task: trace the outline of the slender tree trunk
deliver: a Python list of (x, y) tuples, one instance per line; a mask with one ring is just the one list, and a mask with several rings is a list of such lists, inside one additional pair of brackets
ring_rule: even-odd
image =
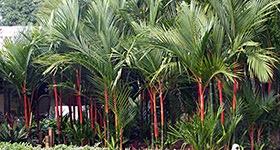
[(221, 124), (224, 125), (224, 111), (223, 96), (222, 91), (223, 85), (221, 81), (221, 80), (218, 79), (218, 84), (219, 98), (220, 106), (222, 110), (221, 115)]
[(251, 125), (249, 129), (250, 145), (250, 150), (254, 150), (254, 125)]
[(120, 150), (123, 150), (123, 128), (120, 128), (120, 134), (119, 138), (120, 142)]
[[(59, 103), (60, 107), (58, 108), (60, 108), (59, 115), (59, 123), (60, 123), (58, 131), (58, 135), (61, 136), (62, 132), (61, 126), (62, 122), (62, 87), (60, 87), (59, 96)], [(59, 140), (60, 139), (62, 143), (63, 141), (63, 140), (60, 136)], [(61, 81), (62, 83), (62, 80)]]
[(117, 107), (117, 100), (114, 94), (113, 96), (113, 102), (114, 104), (113, 103), (114, 107), (115, 114), (114, 112), (115, 116), (115, 125), (116, 139), (118, 139), (118, 135), (119, 137), (118, 132), (118, 120)]
[[(232, 106), (233, 112), (235, 112), (237, 103), (237, 94), (238, 86), (238, 82), (236, 78), (234, 78), (233, 93)], [(233, 70), (234, 74), (236, 74), (236, 71), (237, 67), (235, 63)], [(245, 68), (244, 70), (246, 70)], [(246, 69), (246, 66), (245, 67)], [(245, 73), (246, 75), (246, 72)]]
[(154, 131), (155, 131), (153, 119), (154, 115), (152, 114), (154, 113), (153, 106), (154, 105), (153, 102), (154, 104), (153, 99), (153, 93), (151, 88), (149, 88), (148, 91), (150, 99), (150, 113), (151, 121), (150, 119), (151, 125), (151, 145), (152, 147), (150, 148), (154, 149)]
[(73, 118), (75, 124), (76, 122), (76, 103), (73, 99), (72, 103), (73, 111)]
[[(155, 140), (157, 143), (159, 134), (158, 131), (158, 123), (157, 118), (156, 103), (156, 92), (154, 88), (152, 91), (152, 97), (153, 105), (153, 109), (154, 113), (153, 111), (154, 118), (153, 116), (154, 122), (154, 130)], [(157, 146), (156, 144), (156, 148), (157, 150)]]
[[(62, 100), (63, 101), (62, 95), (63, 97), (62, 88), (61, 86), (60, 88), (59, 94), (59, 98), (60, 102), (59, 100), (60, 105), (59, 103), (60, 107), (59, 115), (62, 119), (62, 113), (63, 109), (62, 111), (63, 107), (62, 109), (63, 104)], [(61, 81), (62, 83), (62, 78)]]
[[(97, 112), (97, 107), (96, 100), (94, 100), (93, 106), (94, 104), (93, 108), (94, 106), (94, 122), (93, 123), (95, 127), (95, 121), (96, 123), (98, 119)], [(96, 134), (96, 128), (94, 128), (94, 134)]]
[(26, 128), (29, 128), (29, 124), (28, 111), (28, 104), (27, 100), (26, 87), (26, 83), (24, 80), (22, 87), (22, 91), (24, 103), (24, 111), (25, 125)]
[(109, 126), (109, 98), (107, 86), (106, 85), (104, 90), (105, 102), (105, 115), (106, 123), (104, 123), (104, 129), (105, 135), (105, 139), (109, 140), (110, 139)]
[(59, 101), (57, 88), (57, 84), (54, 75), (53, 77), (53, 88), (55, 103), (55, 117), (57, 121), (56, 124), (57, 124), (57, 128), (60, 129), (59, 113), (58, 110), (59, 112), (58, 104), (59, 106), (59, 102), (57, 101)]
[(72, 108), (71, 104), (72, 106), (71, 100), (68, 96), (68, 105), (69, 115), (71, 127), (73, 126), (73, 119)]
[[(107, 121), (106, 117), (107, 118), (105, 113), (105, 117), (102, 118), (104, 129), (104, 139), (105, 147), (106, 147), (108, 143), (106, 142), (109, 140), (108, 135), (107, 133), (109, 132), (107, 130), (109, 130), (109, 126), (108, 129), (107, 128), (107, 123), (106, 119)], [(104, 118), (105, 118), (105, 119), (104, 120)]]
[(237, 103), (236, 97), (238, 88), (238, 82), (236, 78), (234, 78), (234, 82), (233, 93), (232, 106), (234, 112), (235, 112)]
[(200, 117), (202, 122), (204, 122), (204, 100), (203, 87), (201, 78), (199, 78), (198, 85), (198, 92), (199, 98), (200, 112)]
[(212, 114), (214, 112), (214, 108), (213, 97), (214, 96), (213, 91), (213, 83), (212, 82), (214, 81), (210, 81), (209, 86), (209, 93), (210, 105), (210, 109)]
[(95, 128), (94, 123), (95, 119), (94, 121), (93, 112), (94, 114), (93, 110), (94, 112), (93, 107), (93, 100), (91, 96), (90, 99), (90, 113), (89, 114), (91, 122), (91, 128), (94, 129)]
[(270, 94), (272, 85), (271, 81), (269, 79), (268, 84), (268, 94)]
[(81, 94), (81, 71), (80, 69), (76, 69), (76, 86), (77, 94), (76, 99), (78, 107), (79, 114), (79, 118), (80, 124), (83, 124), (83, 113), (82, 109)]
[(160, 106), (161, 122), (161, 148), (163, 148), (164, 136), (164, 103), (163, 88), (162, 81), (160, 81), (159, 84), (159, 92), (160, 102)]
[(31, 114), (32, 116), (31, 103), (30, 98), (27, 97), (27, 101), (28, 111), (28, 123), (30, 127), (30, 123), (32, 122), (32, 119)]

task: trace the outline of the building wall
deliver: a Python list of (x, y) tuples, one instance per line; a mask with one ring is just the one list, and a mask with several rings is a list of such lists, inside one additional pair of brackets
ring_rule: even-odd
[(27, 26), (0, 26), (0, 49), (3, 45), (4, 41), (6, 38), (14, 40), (17, 37), (22, 33), (20, 32), (25, 32), (29, 29), (28, 28)]

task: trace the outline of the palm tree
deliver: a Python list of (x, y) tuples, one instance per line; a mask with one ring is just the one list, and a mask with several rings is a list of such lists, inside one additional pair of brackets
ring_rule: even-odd
[[(273, 12), (274, 8), (280, 2), (277, 0), (265, 0), (261, 1), (255, 0), (224, 0), (220, 1), (210, 0), (209, 2), (214, 12), (218, 18), (225, 33), (225, 40), (226, 46), (224, 49), (226, 53), (230, 53), (231, 58), (227, 60), (230, 62), (235, 62), (239, 63), (242, 67), (238, 69), (243, 69), (245, 72), (248, 71), (251, 78), (256, 77), (262, 82), (267, 82), (273, 78), (273, 71), (274, 65), (277, 60), (274, 56), (273, 52), (269, 50), (262, 47), (260, 43), (256, 41), (256, 37), (264, 30), (264, 24), (270, 17)], [(234, 84), (232, 106), (235, 110), (236, 100), (236, 93), (238, 85), (236, 78)]]
[(33, 37), (32, 41), (29, 41), (29, 39), (23, 36), (14, 41), (10, 40), (6, 40), (0, 55), (0, 71), (4, 78), (7, 80), (16, 87), (17, 90), (20, 98), (21, 96), (24, 103), (24, 114), (25, 124), (26, 128), (28, 128), (30, 124), (31, 118), (31, 102), (29, 98), (28, 97), (28, 90), (31, 90), (31, 94), (39, 85), (39, 80), (36, 80), (36, 82), (26, 82), (30, 80), (30, 76), (32, 75), (34, 80), (35, 77), (36, 79), (37, 74), (34, 68), (32, 68), (32, 58), (36, 56), (35, 55), (34, 51), (37, 50), (35, 46), (38, 39), (39, 38)]
[(157, 49), (153, 49), (153, 48), (150, 50), (146, 48), (142, 47), (141, 46), (140, 51), (136, 52), (133, 53), (135, 58), (134, 63), (135, 68), (139, 70), (142, 74), (147, 85), (143, 85), (146, 87), (147, 86), (148, 93), (150, 98), (151, 118), (152, 121), (153, 119), (153, 128), (155, 140), (157, 141), (158, 137), (158, 133), (156, 105), (156, 99), (158, 94), (160, 101), (160, 114), (161, 121), (160, 119), (161, 129), (161, 145), (163, 148), (164, 124), (164, 107), (163, 103), (164, 99), (164, 88), (164, 84), (165, 80), (167, 80), (170, 74), (170, 72), (168, 72), (169, 68), (173, 65), (174, 67), (174, 62), (171, 62), (171, 59), (168, 57), (162, 57), (165, 55), (164, 52)]
[(190, 75), (193, 80), (198, 84), (199, 105), (201, 120), (203, 123), (204, 117), (204, 91), (211, 79), (218, 75), (222, 75), (227, 78), (232, 79), (233, 75), (231, 72), (231, 65), (226, 62), (221, 52), (221, 47), (223, 43), (223, 33), (218, 22), (211, 13), (207, 13), (202, 7), (198, 5), (193, 2), (192, 1), (190, 5), (182, 3), (179, 10), (178, 15), (176, 19), (176, 25), (172, 26), (167, 29), (162, 27), (151, 28), (148, 34), (152, 43), (157, 46), (167, 51), (172, 53), (179, 61), (181, 65), (181, 70)]
[(134, 118), (137, 112), (136, 107), (137, 109), (135, 102), (131, 99), (130, 95), (130, 91), (127, 86), (120, 83), (119, 83), (114, 91), (115, 97), (113, 97), (113, 101), (111, 101), (110, 106), (115, 115), (115, 124), (116, 140), (119, 139), (119, 149), (123, 149), (123, 135), (125, 128)]
[[(124, 65), (124, 61), (119, 55), (122, 49), (121, 44), (124, 35), (121, 35), (122, 25), (119, 21), (117, 16), (110, 1), (106, 0), (100, 1), (92, 1), (88, 7), (87, 12), (84, 16), (80, 16), (81, 8), (77, 0), (69, 0), (71, 1), (64, 0), (53, 12), (48, 23), (43, 25), (48, 27), (50, 32), (50, 36), (66, 45), (71, 51), (57, 54), (44, 55), (35, 62), (44, 65), (48, 67), (45, 72), (53, 72), (58, 66), (65, 65), (71, 65), (78, 64), (90, 72), (89, 76), (94, 79), (94, 83), (98, 83), (96, 89), (99, 90), (99, 95), (102, 95), (106, 120), (105, 126), (106, 137), (105, 141), (109, 141), (109, 121), (110, 101), (119, 100), (114, 98), (115, 97), (114, 93), (122, 72), (122, 68)], [(117, 111), (113, 104), (111, 110), (115, 111), (115, 118), (119, 117), (116, 111)]]
[(155, 0), (143, 1), (129, 1), (126, 8), (128, 21), (127, 19), (128, 24), (132, 26), (132, 30), (135, 34), (133, 39), (135, 39), (135, 43), (133, 48), (131, 48), (130, 58), (133, 63), (130, 67), (134, 68), (139, 71), (143, 78), (144, 82), (148, 82), (144, 86), (142, 90), (147, 89), (150, 100), (151, 121), (153, 125), (152, 138), (152, 147), (154, 143), (153, 138), (157, 141), (159, 135), (158, 130), (158, 126), (156, 104), (157, 95), (159, 96), (160, 106), (160, 113), (161, 135), (161, 146), (163, 149), (164, 135), (164, 102), (165, 82), (172, 73), (169, 68), (176, 66), (171, 60), (170, 55), (166, 52), (156, 47), (149, 43), (149, 39), (145, 36), (148, 27), (153, 27), (157, 25), (162, 23), (167, 24), (175, 13), (172, 6), (177, 2), (173, 1)]
[[(203, 126), (205, 112), (204, 107), (205, 92), (209, 84), (217, 81), (221, 111), (221, 121), (223, 125), (224, 119), (223, 81), (232, 81), (234, 85), (232, 105), (234, 111), (236, 106), (236, 97), (238, 86), (237, 78), (244, 72), (245, 76), (257, 77), (261, 82), (265, 82), (272, 78), (274, 65), (277, 60), (271, 51), (263, 48), (255, 39), (258, 33), (262, 30), (263, 24), (271, 13), (274, 6), (280, 2), (274, 0), (266, 0), (262, 1), (256, 0), (225, 0), (219, 1), (211, 0), (202, 4), (193, 1), (189, 3), (176, 1), (158, 0), (151, 0), (147, 1), (137, 0), (133, 1), (119, 0), (114, 1), (110, 0), (91, 1), (84, 6), (77, 0), (60, 0), (56, 6), (52, 6), (49, 15), (42, 15), (42, 25), (47, 32), (50, 40), (55, 43), (59, 43), (62, 48), (53, 53), (41, 57), (35, 62), (47, 66), (46, 73), (54, 72), (58, 66), (62, 68), (72, 66), (77, 69), (76, 80), (77, 101), (80, 101), (81, 89), (80, 82), (87, 79), (81, 79), (79, 68), (83, 68), (83, 73), (89, 76), (91, 83), (104, 106), (104, 115), (106, 119), (105, 128), (105, 143), (109, 141), (109, 130), (110, 125), (109, 118), (110, 112), (114, 113), (116, 136), (123, 133), (122, 116), (124, 109), (134, 104), (129, 102), (128, 92), (119, 90), (121, 76), (124, 68), (135, 69), (140, 72), (146, 82), (150, 97), (150, 105), (154, 129), (153, 134), (157, 140), (158, 136), (156, 101), (158, 94), (160, 101), (162, 139), (163, 143), (164, 109), (163, 100), (164, 86), (172, 71), (184, 76), (197, 84), (200, 116), (200, 120)], [(82, 109), (80, 109), (80, 123), (82, 119)], [(124, 97), (117, 97), (118, 93), (122, 93)], [(126, 107), (122, 108), (118, 107), (124, 103)], [(122, 136), (119, 142), (122, 148)]]
[(244, 106), (243, 105), (242, 113), (246, 119), (243, 121), (248, 128), (251, 150), (254, 150), (255, 146), (254, 138), (255, 140), (254, 134), (256, 129), (261, 128), (262, 124), (265, 120), (263, 117), (265, 114), (269, 114), (269, 112), (278, 106), (276, 100), (278, 96), (276, 95), (272, 92), (267, 95), (262, 96), (261, 91), (262, 90), (256, 89), (252, 89), (252, 85), (248, 82), (246, 82), (242, 88), (240, 95), (242, 95), (241, 100)]

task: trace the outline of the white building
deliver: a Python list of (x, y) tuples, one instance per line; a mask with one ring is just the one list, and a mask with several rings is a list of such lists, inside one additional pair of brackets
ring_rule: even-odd
[(26, 32), (28, 29), (28, 27), (26, 26), (0, 26), (0, 47), (4, 46), (3, 45), (3, 43), (6, 38), (10, 39), (14, 39), (19, 36), (22, 32)]

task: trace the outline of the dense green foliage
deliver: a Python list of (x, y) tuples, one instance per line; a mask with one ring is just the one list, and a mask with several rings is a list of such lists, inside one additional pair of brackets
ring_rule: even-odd
[(40, 1), (41, 0), (0, 0), (0, 18), (1, 16), (0, 25), (3, 26), (21, 25), (23, 26), (34, 23), (36, 22), (36, 18), (35, 15), (38, 9), (38, 8)]

